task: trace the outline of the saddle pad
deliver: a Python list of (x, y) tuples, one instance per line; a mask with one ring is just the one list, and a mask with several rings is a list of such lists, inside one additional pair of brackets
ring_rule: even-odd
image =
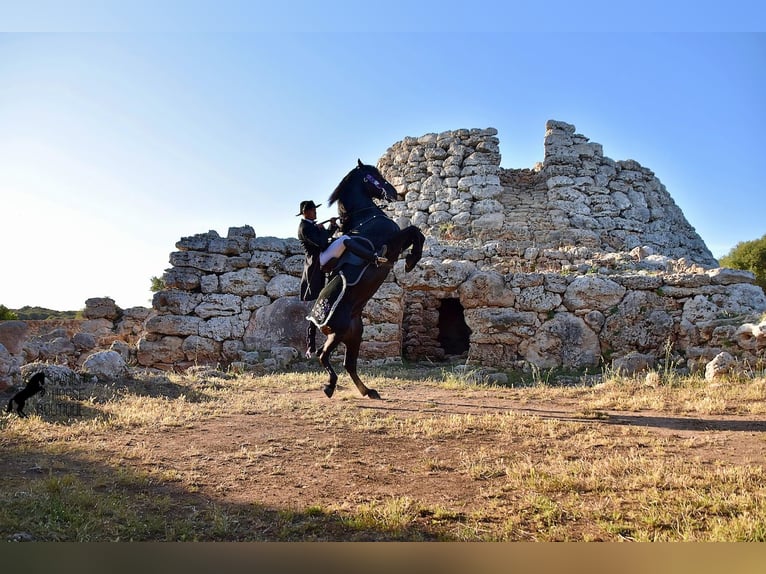
[(346, 289), (347, 283), (344, 273), (337, 273), (325, 286), (320, 293), (309, 314), (306, 319), (312, 322), (319, 328), (324, 327), (330, 320), (337, 306), (341, 301)]

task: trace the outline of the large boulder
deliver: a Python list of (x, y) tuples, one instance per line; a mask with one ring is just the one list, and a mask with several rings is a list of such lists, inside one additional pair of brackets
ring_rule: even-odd
[(3, 345), (8, 352), (13, 355), (17, 355), (21, 353), (25, 341), (29, 330), (26, 322), (15, 320), (8, 320), (4, 321), (0, 321), (0, 345)]
[(597, 365), (600, 358), (600, 348), (598, 336), (592, 331), (582, 319), (569, 313), (557, 313), (554, 318), (543, 324), (533, 337), (524, 341), (520, 346), (520, 350), (527, 361), (541, 368), (566, 367), (578, 368)]
[(495, 271), (480, 271), (473, 274), (458, 286), (458, 291), (464, 308), (481, 307), (513, 307), (515, 300), (515, 293), (506, 287), (503, 275)]
[(404, 263), (400, 261), (394, 266), (394, 272), (397, 280), (403, 288), (451, 290), (456, 289), (465, 282), (468, 277), (476, 270), (476, 265), (467, 261), (461, 261), (447, 260), (443, 261), (432, 258), (423, 258), (415, 268), (410, 273), (404, 272)]
[(65, 365), (44, 363), (42, 362), (31, 362), (22, 366), (20, 370), (24, 380), (28, 380), (34, 373), (43, 372), (47, 383), (61, 387), (77, 386), (82, 383), (80, 376), (73, 370)]
[(83, 362), (82, 372), (110, 380), (114, 380), (124, 376), (127, 372), (127, 366), (122, 356), (116, 351), (109, 350), (105, 351), (100, 351), (92, 354)]
[(576, 278), (568, 286), (563, 299), (564, 305), (571, 311), (587, 309), (605, 311), (617, 305), (622, 299), (626, 292), (625, 287), (607, 278), (595, 275), (584, 275)]
[(721, 352), (714, 357), (710, 362), (706, 364), (705, 371), (705, 379), (710, 382), (716, 381), (727, 376), (735, 370), (736, 366), (736, 360), (729, 352)]
[(668, 340), (672, 338), (674, 322), (673, 318), (663, 307), (662, 301), (657, 294), (647, 291), (629, 291), (617, 307), (614, 313), (606, 317), (601, 336), (610, 349), (619, 354), (625, 354), (633, 351), (652, 354), (662, 349)]
[[(313, 302), (303, 302), (297, 297), (283, 297), (276, 300), (271, 304), (260, 308), (253, 314), (245, 331), (245, 347), (250, 350), (270, 350), (274, 347), (282, 347), (289, 346), (303, 351), (306, 344), (306, 331), (308, 324), (306, 317)], [(322, 334), (318, 334), (318, 343)]]
[(137, 344), (137, 360), (140, 365), (145, 366), (170, 365), (185, 360), (185, 355), (182, 348), (183, 338), (174, 336), (168, 336), (157, 339), (151, 339), (148, 337), (142, 337)]
[(270, 280), (266, 287), (266, 293), (271, 297), (275, 299), (290, 296), (298, 295), (300, 291), (300, 278), (285, 274), (278, 274)]
[(746, 323), (738, 328), (734, 334), (734, 338), (740, 348), (750, 351), (759, 351), (766, 348), (766, 320), (758, 324)]
[(104, 297), (102, 298), (90, 298), (86, 300), (83, 314), (86, 319), (108, 319), (113, 321), (121, 316), (122, 312), (120, 308), (116, 304), (114, 300), (108, 297)]
[(187, 360), (199, 364), (214, 364), (220, 362), (222, 346), (221, 342), (195, 335), (191, 335), (183, 341), (182, 348)]

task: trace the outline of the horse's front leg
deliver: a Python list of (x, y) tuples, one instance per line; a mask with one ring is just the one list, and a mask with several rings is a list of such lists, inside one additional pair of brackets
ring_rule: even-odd
[(407, 235), (407, 243), (411, 246), (411, 250), (405, 259), (405, 271), (410, 272), (420, 260), (422, 257), (423, 246), (425, 241), (425, 237), (417, 226), (411, 225), (406, 228), (405, 232)]
[(335, 333), (330, 333), (318, 355), (319, 362), (322, 365), (329, 375), (328, 383), (323, 387), (323, 391), (328, 398), (332, 397), (336, 388), (338, 376), (332, 366), (330, 359), (332, 352), (336, 349), (340, 342)]
[(344, 367), (354, 382), (361, 395), (373, 399), (381, 399), (379, 393), (374, 389), (366, 387), (358, 375), (357, 370), (357, 365), (362, 337), (362, 331), (363, 327), (361, 317), (352, 319), (350, 330), (345, 339), (346, 351), (344, 358)]

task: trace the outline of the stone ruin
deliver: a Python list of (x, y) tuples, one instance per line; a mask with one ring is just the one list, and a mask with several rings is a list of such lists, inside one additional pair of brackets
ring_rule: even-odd
[[(404, 139), (390, 146), (377, 165), (404, 197), (385, 208), (400, 225), (417, 224), (427, 237), (422, 261), (413, 272), (405, 274), (401, 260), (364, 311), (365, 332), (360, 357), (375, 361), (460, 359), (466, 363), (499, 369), (609, 366), (630, 373), (672, 358), (673, 365), (695, 372), (724, 354), (734, 361), (762, 364), (766, 347), (766, 297), (750, 272), (722, 269), (654, 173), (633, 160), (615, 161), (603, 155), (602, 146), (575, 132), (574, 125), (550, 120), (546, 126), (543, 161), (529, 169), (502, 169), (497, 131), (493, 128), (449, 131)], [(164, 276), (165, 289), (155, 294), (139, 335), (133, 325), (130, 337), (115, 337), (126, 342), (128, 359), (142, 367), (181, 369), (196, 365), (275, 370), (301, 359), (308, 304), (297, 299), (304, 254), (297, 238), (258, 237), (248, 225), (230, 228), (225, 238), (213, 231), (179, 239)], [(119, 328), (102, 324), (107, 341)], [(126, 315), (140, 317), (133, 309)]]
[(604, 362), (625, 370), (636, 364), (652, 365), (672, 347), (676, 362), (693, 370), (726, 349), (755, 363), (766, 346), (766, 327), (761, 320), (766, 302), (751, 273), (722, 269), (654, 173), (633, 160), (615, 161), (603, 155), (602, 146), (575, 132), (574, 125), (550, 120), (546, 126), (543, 161), (530, 169), (502, 169), (496, 129), (458, 131), (407, 138), (391, 146), (378, 163), (381, 170), (405, 197), (390, 207), (393, 218), (402, 226), (412, 223), (421, 227), (428, 237), (427, 256), (412, 274), (396, 273), (397, 283), (404, 288), (403, 356), (413, 359), (439, 359), (450, 353), (465, 352), (468, 360), (482, 365), (513, 367), (529, 363), (542, 367), (583, 367)]
[[(615, 161), (604, 156), (601, 146), (576, 133), (573, 125), (550, 120), (546, 127), (543, 162), (530, 169), (502, 169), (496, 129), (459, 130), (405, 139), (391, 146), (377, 164), (404, 197), (386, 208), (399, 225), (417, 224), (427, 236), (424, 258), (413, 273), (405, 274), (401, 260), (365, 310), (365, 332), (361, 356), (372, 360), (441, 360), (458, 355), (470, 363), (503, 369), (525, 366), (581, 368), (605, 363), (624, 370), (653, 365), (671, 350), (677, 363), (694, 370), (725, 350), (756, 363), (766, 345), (766, 325), (761, 322), (766, 298), (750, 272), (722, 269), (654, 173), (634, 161)], [(156, 295), (153, 306), (158, 315), (146, 322), (147, 335), (138, 344), (138, 363), (166, 368), (203, 361), (247, 367), (256, 363), (278, 368), (295, 359), (302, 350), (307, 305), (297, 298), (304, 253), (296, 239), (257, 237), (252, 227), (231, 228), (225, 239), (213, 231), (181, 239), (164, 278), (168, 289)]]

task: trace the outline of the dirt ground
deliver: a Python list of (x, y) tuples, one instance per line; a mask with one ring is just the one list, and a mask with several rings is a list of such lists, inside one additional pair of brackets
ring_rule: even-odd
[[(0, 454), (1, 476), (12, 477), (73, 473), (98, 489), (105, 467), (154, 477), (152, 490), (191, 505), (197, 501), (235, 508), (257, 507), (281, 512), (354, 511), (399, 499), (414, 500), (425, 512), (424, 520), (434, 522), (441, 508), (453, 521), (480, 516), (497, 523), (518, 510), (521, 493), (511, 490), (508, 477), (497, 471), (498, 460), (527, 462), (543, 471), (552, 460), (596, 460), (601, 456), (650, 451), (663, 460), (693, 460), (713, 468), (722, 465), (752, 465), (762, 467), (766, 461), (766, 415), (693, 415), (648, 411), (618, 411), (583, 408), (583, 397), (557, 393), (534, 394), (527, 389), (491, 387), (455, 389), (409, 381), (387, 387), (377, 386), (384, 400), (363, 399), (348, 381), (328, 400), (318, 386), (306, 385), (243, 388), (236, 408), (161, 427), (141, 424), (90, 429), (86, 436), (73, 438), (66, 457), (40, 453), (33, 447), (11, 457)], [(514, 417), (513, 430), (481, 421), (494, 415)], [(579, 539), (588, 535), (589, 524), (585, 521), (568, 535)], [(597, 505), (600, 492), (585, 492)]]
[[(594, 427), (604, 437), (603, 448), (641, 448), (648, 437), (662, 437), (666, 457), (696, 457), (709, 463), (762, 464), (766, 463), (766, 416), (677, 416), (656, 412), (599, 412), (597, 416), (583, 415), (580, 401), (561, 399), (543, 404), (531, 404), (510, 390), (497, 389), (466, 392), (412, 385), (400, 388), (380, 389), (385, 399), (377, 401), (359, 397), (352, 385), (344, 388), (332, 399), (327, 399), (318, 389), (309, 391), (274, 389), (273, 393), (286, 393), (319, 415), (309, 416), (285, 416), (284, 412), (268, 413), (255, 407), (246, 414), (224, 415), (185, 427), (170, 428), (159, 434), (142, 432), (132, 436), (107, 434), (91, 437), (91, 444), (151, 469), (165, 468), (191, 478), (183, 481), (205, 496), (231, 503), (253, 503), (281, 509), (355, 505), (397, 497), (409, 497), (430, 506), (440, 506), (470, 512), (484, 504), (485, 481), (467, 480), (464, 472), (457, 472), (469, 457), (491, 445), (493, 453), (520, 454), (542, 460), (558, 447), (543, 437), (520, 444), (517, 437), (477, 428), (427, 437), (388, 432), (404, 419), (448, 420), (455, 415), (518, 414)], [(341, 407), (380, 422), (362, 430), (356, 424), (339, 426), (330, 411), (323, 418), (322, 409), (342, 399)]]

